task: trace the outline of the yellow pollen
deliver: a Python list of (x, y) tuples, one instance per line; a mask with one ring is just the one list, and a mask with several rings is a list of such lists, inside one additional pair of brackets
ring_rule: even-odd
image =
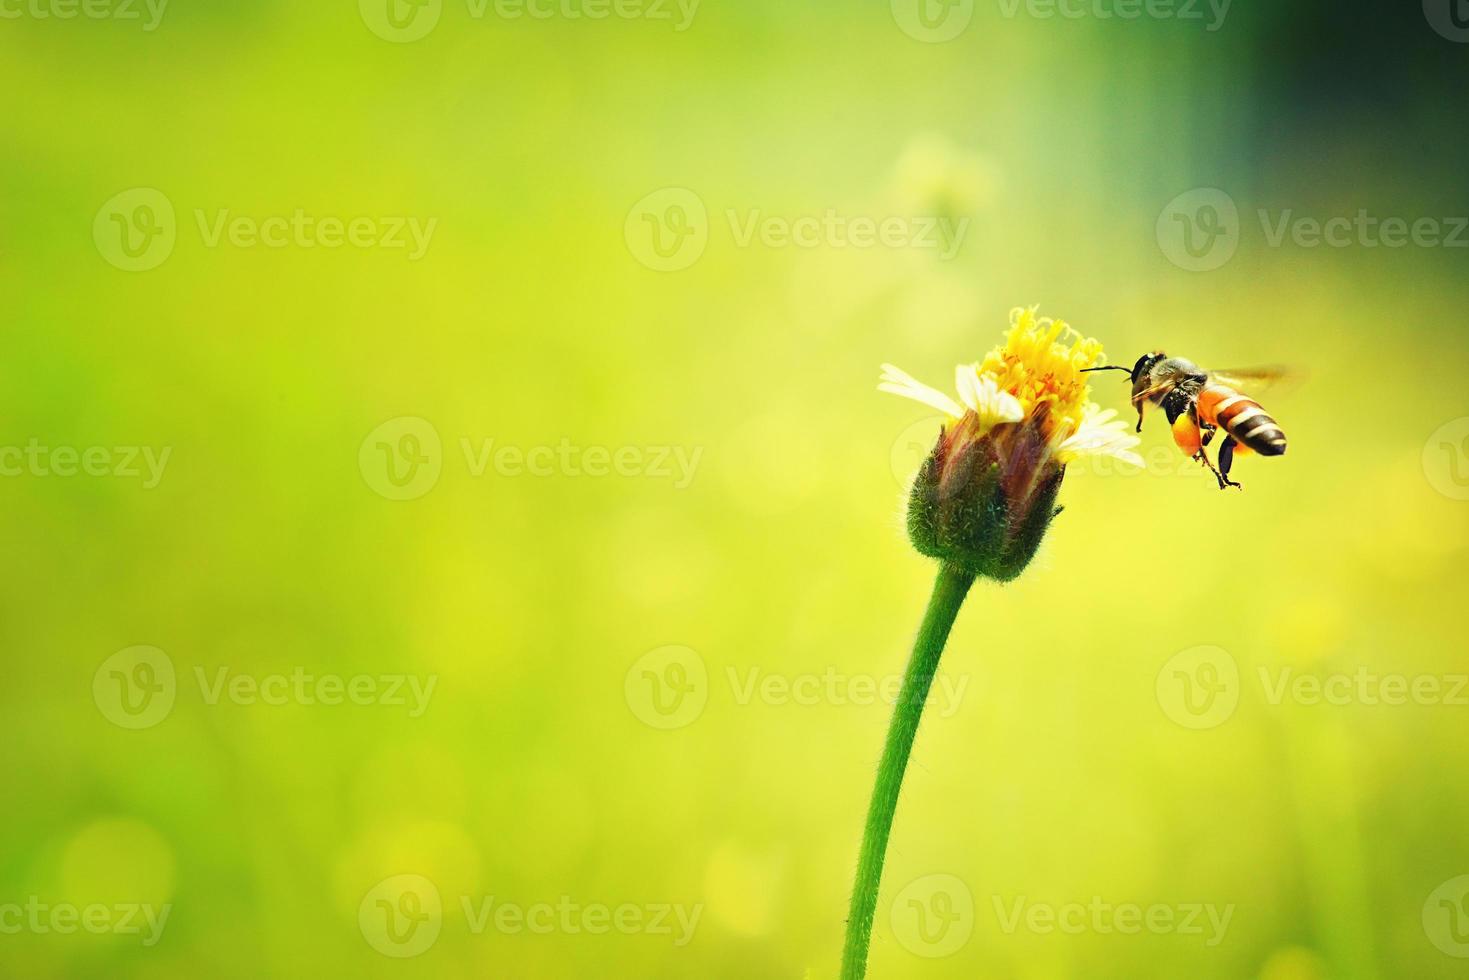
[(1087, 378), (1081, 370), (1096, 366), (1102, 353), (1101, 342), (1083, 336), (1062, 321), (1036, 317), (1034, 308), (1018, 309), (1011, 312), (1011, 326), (1004, 344), (991, 351), (979, 366), (979, 374), (991, 376), (1001, 389), (1015, 396), (1028, 416), (1035, 414), (1036, 407), (1049, 402), (1049, 411), (1042, 414), (1048, 437), (1053, 440), (1064, 439), (1080, 426), (1088, 398)]

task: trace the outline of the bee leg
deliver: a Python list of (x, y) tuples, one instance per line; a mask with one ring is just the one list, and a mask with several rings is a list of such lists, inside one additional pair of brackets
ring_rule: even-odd
[(1202, 434), (1202, 438), (1201, 445), (1205, 447), (1209, 446), (1216, 432), (1217, 427), (1213, 425), (1209, 425), (1200, 423), (1200, 427)]
[(1220, 486), (1222, 490), (1226, 486), (1231, 486), (1242, 489), (1242, 485), (1229, 479), (1229, 472), (1231, 468), (1236, 440), (1230, 435), (1221, 444), (1218, 451), (1219, 468), (1216, 474), (1220, 480)]
[(1208, 457), (1206, 450), (1201, 443), (1196, 453), (1191, 458), (1199, 461), (1203, 465), (1208, 468), (1215, 477), (1221, 490), (1225, 489), (1227, 485), (1233, 485), (1238, 486), (1227, 479)]
[[(1198, 461), (1212, 472), (1218, 481), (1220, 474), (1208, 457), (1206, 451), (1201, 447), (1197, 453), (1191, 458)], [(1224, 486), (1221, 480), (1220, 485), (1221, 490)]]
[(1140, 433), (1142, 429), (1144, 414), (1144, 401), (1138, 400), (1134, 402), (1138, 416), (1137, 426), (1135, 431)]

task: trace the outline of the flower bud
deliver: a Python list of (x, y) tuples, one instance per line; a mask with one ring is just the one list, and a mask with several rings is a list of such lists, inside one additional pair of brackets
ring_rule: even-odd
[(919, 553), (942, 560), (976, 575), (1006, 582), (1018, 576), (1032, 559), (1052, 519), (1061, 512), (1055, 503), (1066, 469), (1052, 457), (1043, 439), (1043, 431), (1033, 417), (1020, 424), (996, 426), (981, 434), (976, 425), (960, 423), (944, 431), (915, 479), (910, 495), (907, 521), (910, 539)]
[(1082, 455), (1108, 455), (1138, 466), (1142, 461), (1131, 450), (1139, 441), (1110, 410), (1103, 412), (1090, 400), (1085, 370), (1097, 365), (1102, 353), (1099, 342), (1081, 336), (1062, 322), (1036, 318), (1033, 310), (1016, 309), (1006, 341), (978, 364), (960, 365), (955, 372), (960, 402), (887, 364), (879, 388), (935, 407), (948, 417), (933, 450), (917, 474), (910, 494), (907, 524), (910, 537), (917, 551), (979, 576), (1008, 581), (1019, 575), (1033, 558), (1052, 519), (1061, 511), (1056, 502), (1067, 462)]

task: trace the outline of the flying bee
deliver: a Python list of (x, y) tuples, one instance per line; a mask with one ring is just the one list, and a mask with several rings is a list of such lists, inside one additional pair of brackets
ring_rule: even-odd
[[(1111, 366), (1087, 369), (1092, 371), (1113, 370), (1128, 372), (1132, 385), (1131, 401), (1138, 413), (1137, 431), (1141, 432), (1144, 407), (1150, 402), (1163, 408), (1171, 426), (1175, 443), (1189, 456), (1202, 462), (1215, 475), (1220, 488), (1242, 486), (1228, 477), (1236, 454), (1254, 452), (1264, 456), (1279, 456), (1286, 452), (1287, 440), (1279, 424), (1254, 400), (1236, 389), (1248, 380), (1271, 381), (1286, 375), (1281, 369), (1222, 372), (1208, 372), (1186, 359), (1156, 351), (1140, 357), (1133, 368)], [(1226, 435), (1217, 452), (1217, 465), (1209, 459), (1206, 449), (1220, 428)]]

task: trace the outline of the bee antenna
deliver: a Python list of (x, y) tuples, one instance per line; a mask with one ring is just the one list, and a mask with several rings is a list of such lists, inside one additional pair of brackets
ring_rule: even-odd
[(1125, 367), (1113, 365), (1109, 365), (1086, 369), (1082, 369), (1083, 373), (1087, 372), (1111, 370), (1122, 371), (1131, 375), (1132, 370)]

